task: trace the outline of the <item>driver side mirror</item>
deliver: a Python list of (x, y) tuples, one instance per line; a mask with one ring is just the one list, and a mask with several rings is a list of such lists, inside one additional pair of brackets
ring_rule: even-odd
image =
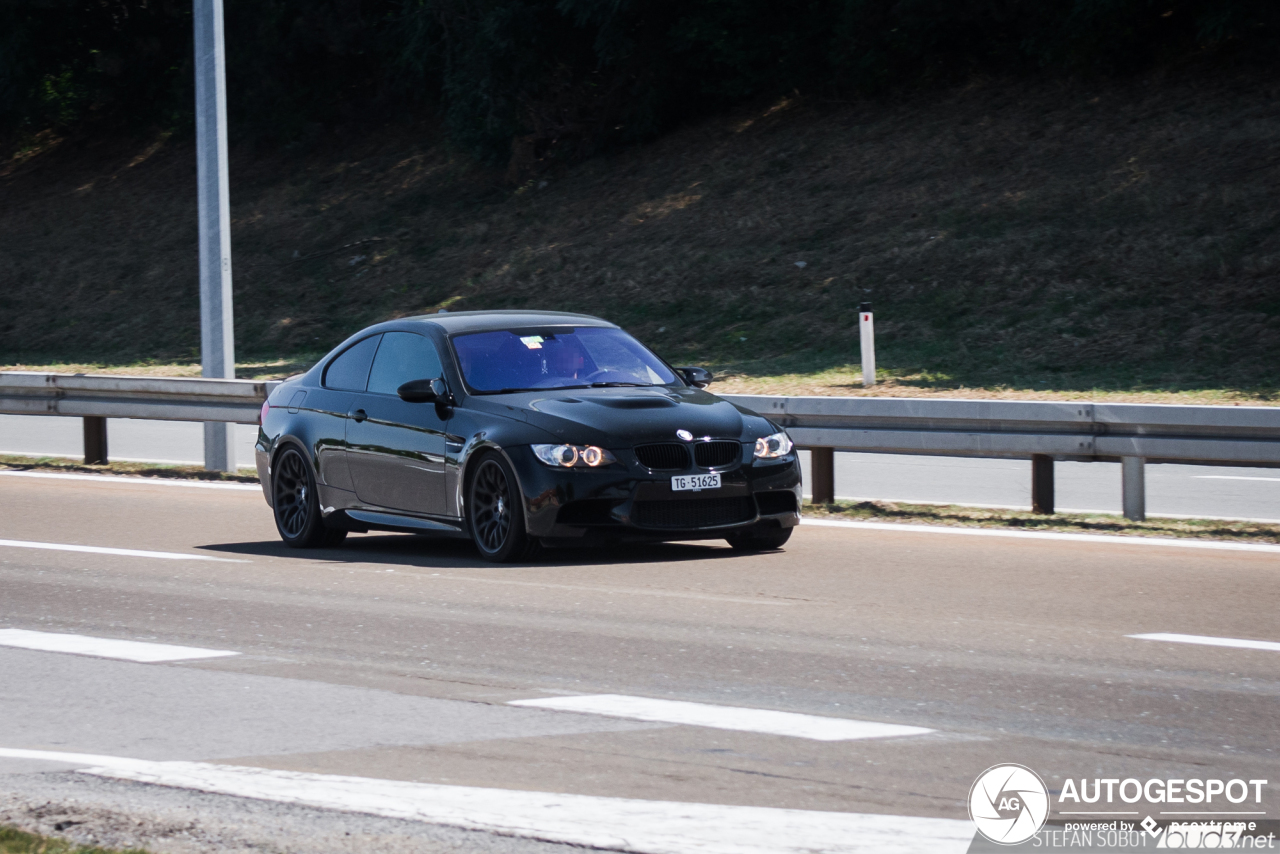
[(449, 393), (447, 386), (442, 378), (413, 380), (400, 385), (396, 394), (405, 402), (418, 403), (428, 402), (451, 403), (452, 397)]
[(714, 375), (708, 370), (700, 367), (688, 366), (677, 368), (677, 369), (688, 383), (698, 388), (704, 388), (713, 381)]

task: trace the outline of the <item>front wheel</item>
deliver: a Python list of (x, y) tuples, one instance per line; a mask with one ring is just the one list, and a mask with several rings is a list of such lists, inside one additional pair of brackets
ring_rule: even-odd
[(517, 561), (531, 558), (539, 551), (540, 543), (527, 535), (516, 477), (509, 464), (500, 454), (491, 453), (479, 461), (470, 481), (467, 499), (468, 522), (472, 539), (483, 558), (495, 562)]
[(763, 551), (780, 549), (791, 536), (792, 528), (757, 529), (749, 529), (744, 532), (732, 534), (725, 539), (734, 550), (748, 551)]
[(322, 517), (314, 478), (309, 463), (296, 448), (288, 447), (276, 459), (272, 478), (274, 515), (278, 531), (285, 544), (294, 548), (334, 547), (342, 543), (348, 531), (328, 527)]

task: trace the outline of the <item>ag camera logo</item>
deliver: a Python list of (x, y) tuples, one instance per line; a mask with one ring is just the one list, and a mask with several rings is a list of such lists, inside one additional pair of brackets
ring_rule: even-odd
[(983, 772), (974, 783), (969, 796), (969, 814), (982, 836), (994, 843), (1005, 845), (1019, 844), (1035, 836), (1046, 823), (1050, 806), (1048, 791), (1042, 779), (1032, 769), (1016, 764), (999, 764)]

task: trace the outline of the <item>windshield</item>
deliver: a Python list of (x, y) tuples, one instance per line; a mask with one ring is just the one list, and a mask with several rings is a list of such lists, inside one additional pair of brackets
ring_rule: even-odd
[(676, 382), (676, 377), (654, 354), (625, 332), (616, 328), (586, 327), (557, 327), (542, 329), (517, 329), (455, 335), (452, 340), (465, 381), (474, 391), (494, 393), (526, 390), (664, 385)]

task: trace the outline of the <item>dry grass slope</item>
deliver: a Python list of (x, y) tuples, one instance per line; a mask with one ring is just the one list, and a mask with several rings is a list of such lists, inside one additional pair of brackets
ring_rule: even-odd
[[(891, 102), (837, 104), (786, 100), (687, 128), (645, 147), (604, 156), (516, 187), (450, 149), (431, 128), (397, 128), (333, 138), (303, 153), (235, 151), (232, 188), (238, 349), (246, 357), (303, 361), (373, 320), (434, 310), (524, 306), (583, 311), (613, 317), (675, 361), (710, 363), (744, 376), (827, 373), (851, 383), (857, 361), (856, 310), (863, 299), (875, 302), (881, 365), (897, 391), (967, 388), (1069, 392), (1212, 390), (1208, 397), (1272, 400), (1280, 379), (1280, 85), (1250, 76), (1206, 80), (1148, 79), (1096, 86), (992, 82)], [(0, 181), (0, 361), (132, 363), (142, 359), (191, 359), (198, 347), (193, 156), (190, 141), (160, 136), (141, 142), (46, 141), (8, 162)]]

